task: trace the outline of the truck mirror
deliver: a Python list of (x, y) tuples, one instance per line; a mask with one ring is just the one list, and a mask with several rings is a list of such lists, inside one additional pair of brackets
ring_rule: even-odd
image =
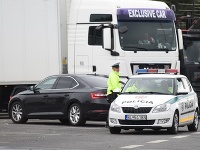
[(102, 30), (104, 26), (102, 25), (97, 26), (95, 29), (98, 30)]
[(171, 6), (171, 8), (175, 13), (176, 11), (176, 7), (173, 3)]
[(127, 26), (120, 26), (122, 27), (118, 27), (120, 28), (118, 29), (121, 34), (123, 34), (127, 32), (128, 30)]
[(111, 50), (112, 49), (111, 38), (111, 28), (104, 28), (103, 31), (103, 48), (107, 50)]
[(179, 50), (183, 50), (183, 38), (181, 29), (177, 29), (178, 38)]

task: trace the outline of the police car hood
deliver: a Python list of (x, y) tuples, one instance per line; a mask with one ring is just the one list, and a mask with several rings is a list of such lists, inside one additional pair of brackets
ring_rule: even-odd
[(115, 102), (118, 106), (123, 107), (132, 107), (137, 105), (139, 107), (154, 107), (158, 105), (162, 104), (172, 99), (177, 96), (171, 95), (120, 95), (116, 98)]

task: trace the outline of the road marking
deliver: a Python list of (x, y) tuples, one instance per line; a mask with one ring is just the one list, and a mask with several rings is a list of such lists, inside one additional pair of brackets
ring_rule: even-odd
[(130, 145), (128, 146), (122, 147), (120, 148), (126, 149), (130, 149), (140, 147), (145, 145)]
[(5, 144), (10, 142), (0, 142), (1, 144)]
[[(6, 132), (2, 133), (3, 134), (15, 134), (28, 135), (51, 135), (49, 136), (55, 135), (59, 135), (59, 136), (62, 134), (50, 133), (31, 133), (25, 132), (27, 133), (23, 132), (9, 132), (5, 133)], [(1, 134), (1, 131), (0, 133)]]
[(184, 138), (189, 136), (190, 135), (186, 135), (184, 136), (180, 136), (170, 137), (173, 138), (178, 138), (176, 139), (180, 138)]
[(146, 143), (160, 143), (168, 141), (169, 140), (157, 140), (148, 142)]

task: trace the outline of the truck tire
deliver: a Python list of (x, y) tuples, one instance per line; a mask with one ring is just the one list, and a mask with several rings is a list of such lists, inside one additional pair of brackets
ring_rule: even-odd
[(70, 124), (74, 126), (79, 126), (84, 125), (86, 121), (84, 117), (82, 109), (80, 105), (81, 104), (75, 103), (71, 105), (68, 112), (68, 119)]
[(20, 124), (21, 123), (25, 123), (29, 120), (26, 118), (25, 118), (24, 114), (24, 110), (23, 106), (21, 102), (17, 101), (18, 102), (14, 102), (11, 107), (10, 112), (11, 115), (10, 115), (13, 122), (16, 123)]
[(194, 113), (194, 119), (192, 124), (188, 125), (188, 130), (191, 131), (197, 131), (198, 129), (199, 121), (198, 112), (197, 109)]

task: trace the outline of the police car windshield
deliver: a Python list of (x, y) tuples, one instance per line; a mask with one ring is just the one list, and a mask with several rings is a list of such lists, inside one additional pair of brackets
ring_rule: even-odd
[(133, 21), (119, 21), (119, 26), (126, 26), (128, 29), (128, 31), (124, 33), (119, 33), (119, 37), (121, 48), (126, 51), (175, 51), (176, 49), (176, 42), (175, 29), (174, 24), (172, 20), (165, 21), (157, 20), (152, 21), (148, 20), (135, 20)]
[(172, 78), (133, 78), (129, 80), (124, 87), (121, 94), (158, 94), (173, 95), (174, 91), (173, 85), (174, 81)]

